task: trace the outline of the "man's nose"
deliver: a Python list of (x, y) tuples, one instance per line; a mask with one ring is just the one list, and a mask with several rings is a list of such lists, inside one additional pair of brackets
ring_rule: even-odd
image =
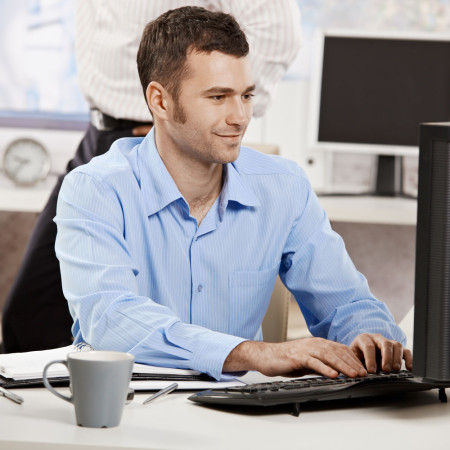
[(238, 125), (242, 127), (247, 125), (249, 121), (252, 114), (252, 108), (251, 104), (246, 103), (240, 98), (236, 98), (231, 102), (230, 109), (227, 116), (227, 123), (230, 125)]

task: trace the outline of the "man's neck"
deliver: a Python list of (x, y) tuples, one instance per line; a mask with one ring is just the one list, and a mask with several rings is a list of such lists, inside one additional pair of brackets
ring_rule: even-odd
[(180, 191), (183, 195), (189, 205), (191, 216), (195, 217), (199, 226), (219, 195), (223, 184), (222, 179), (223, 165), (216, 165), (213, 172), (207, 171), (200, 173), (201, 171), (178, 173), (172, 176)]
[(177, 155), (171, 152), (162, 152), (158, 149), (161, 157), (167, 169), (184, 198), (188, 203), (190, 210), (190, 214), (197, 219), (198, 225), (200, 224), (219, 195), (221, 191), (223, 183), (223, 165), (214, 163), (210, 164), (206, 164), (193, 160), (180, 159)]

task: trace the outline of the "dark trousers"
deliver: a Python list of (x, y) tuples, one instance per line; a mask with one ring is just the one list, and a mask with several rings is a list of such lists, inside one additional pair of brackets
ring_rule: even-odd
[[(72, 341), (71, 328), (73, 321), (69, 311), (67, 302), (62, 291), (59, 263), (55, 254), (56, 224), (52, 221), (56, 214), (57, 197), (65, 175), (61, 175), (45, 207), (39, 216), (32, 233), (22, 262), (12, 287), (6, 300), (2, 319), (3, 349), (6, 353), (48, 349), (69, 345)], [(92, 157), (105, 153), (114, 141), (122, 137), (128, 137), (132, 135), (132, 128), (110, 131), (98, 131), (94, 126), (90, 125), (76, 152), (74, 157), (68, 164), (66, 173), (78, 166), (87, 163)]]

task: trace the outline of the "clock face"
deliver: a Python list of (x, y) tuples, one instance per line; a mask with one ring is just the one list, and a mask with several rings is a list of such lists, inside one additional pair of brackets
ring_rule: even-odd
[(26, 138), (13, 141), (6, 149), (3, 158), (3, 169), (8, 177), (16, 183), (20, 185), (32, 185), (43, 179), (48, 175), (50, 168), (50, 158), (48, 153), (44, 147), (38, 142), (32, 139)]

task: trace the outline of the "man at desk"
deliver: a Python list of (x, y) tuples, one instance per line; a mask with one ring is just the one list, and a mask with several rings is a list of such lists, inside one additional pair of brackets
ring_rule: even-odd
[[(267, 375), (318, 373), (335, 378), (340, 372), (353, 377), (382, 369), (387, 372), (400, 369), (403, 358), (407, 368), (412, 368), (411, 352), (402, 346), (405, 338), (385, 305), (371, 295), (365, 279), (354, 267), (339, 236), (334, 233), (303, 171), (293, 162), (239, 146), (252, 114), (252, 97), (255, 89), (247, 56), (249, 49), (245, 35), (232, 16), (195, 7), (185, 7), (167, 12), (145, 27), (137, 57), (138, 69), (146, 100), (154, 119), (154, 129), (144, 138), (125, 138), (114, 143), (109, 152), (72, 171), (65, 179), (58, 199), (56, 252), (60, 261), (63, 287), (74, 320), (73, 331), (75, 342), (86, 341), (97, 349), (112, 349), (131, 352), (139, 362), (170, 367), (189, 368), (205, 372), (218, 379), (224, 371), (257, 370)], [(314, 337), (282, 343), (262, 343), (261, 326), (278, 273), (299, 304)]]

